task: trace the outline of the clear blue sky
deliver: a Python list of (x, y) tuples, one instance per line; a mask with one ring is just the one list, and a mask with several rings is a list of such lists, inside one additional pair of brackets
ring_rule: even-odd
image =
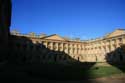
[(45, 33), (49, 35), (52, 34), (58, 34), (62, 36), (77, 37), (79, 37), (83, 39), (88, 39), (93, 38), (100, 37), (109, 32), (111, 32), (117, 28), (121, 28), (125, 29), (125, 0), (12, 0), (13, 4), (12, 11), (12, 19), (11, 30), (13, 30), (15, 29), (21, 32), (21, 33), (25, 33), (34, 32), (38, 34), (43, 33)]

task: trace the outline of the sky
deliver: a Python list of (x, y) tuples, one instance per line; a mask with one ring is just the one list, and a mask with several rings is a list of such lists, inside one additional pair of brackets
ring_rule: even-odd
[(67, 36), (71, 38), (79, 37), (80, 38), (84, 40), (89, 39), (101, 37), (108, 33), (113, 31), (119, 28), (125, 29), (125, 0), (12, 0), (12, 12), (11, 31), (14, 30), (16, 30), (20, 32), (25, 34), (30, 32), (34, 32), (37, 34), (45, 33), (45, 34), (49, 35), (53, 34), (57, 34), (61, 36)]

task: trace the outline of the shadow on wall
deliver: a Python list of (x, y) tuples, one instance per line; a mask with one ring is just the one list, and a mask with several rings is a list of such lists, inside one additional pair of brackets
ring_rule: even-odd
[(125, 72), (125, 67), (122, 66), (125, 64), (125, 45), (123, 44), (121, 44), (120, 47), (117, 48), (113, 51), (109, 53), (107, 53), (106, 60), (108, 63), (116, 67), (117, 68), (118, 68), (124, 72)]
[[(17, 36), (11, 35), (9, 45), (10, 48), (9, 55), (8, 59), (9, 63), (8, 65), (13, 65), (9, 67), (15, 68), (16, 66), (16, 70), (14, 71), (25, 73), (22, 77), (25, 76), (23, 77), (27, 76), (27, 78), (31, 77), (32, 78), (37, 78), (51, 80), (78, 80), (87, 79), (91, 78), (89, 70), (93, 67), (96, 62), (80, 62), (64, 52), (57, 51), (51, 50), (50, 49), (45, 47), (43, 44), (39, 43), (34, 44), (29, 38), (21, 36)], [(125, 51), (125, 47), (124, 45), (120, 45), (122, 46), (118, 48), (111, 52), (107, 54), (106, 59), (108, 63), (118, 68), (124, 72), (125, 69), (123, 67), (123, 62), (125, 62), (125, 56), (124, 58)]]
[[(47, 48), (42, 44), (36, 43), (38, 44), (31, 43), (33, 42), (29, 39), (25, 37), (15, 36), (12, 35), (9, 40), (10, 40), (9, 46), (10, 48), (8, 60), (9, 60), (9, 67), (12, 63), (13, 66), (15, 63), (16, 67), (16, 71), (23, 72), (27, 73), (26, 74), (24, 77), (27, 75), (29, 76), (27, 77), (33, 77), (46, 79), (57, 80), (73, 80), (88, 79), (89, 77), (89, 72), (86, 72), (96, 63), (94, 62), (86, 63), (88, 62), (82, 63), (74, 59), (64, 52), (57, 51), (51, 50)], [(14, 67), (15, 69), (15, 66)]]

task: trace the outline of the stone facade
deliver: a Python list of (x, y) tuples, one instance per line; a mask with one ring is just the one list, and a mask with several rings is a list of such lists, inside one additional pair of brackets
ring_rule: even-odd
[[(118, 29), (113, 32), (106, 35), (104, 37), (91, 40), (82, 41), (76, 40), (72, 40), (61, 37), (59, 35), (55, 34), (49, 36), (43, 35), (37, 35), (37, 36), (34, 34), (33, 33), (28, 35), (29, 34), (23, 35), (25, 34), (21, 34), (15, 31), (12, 31), (11, 34), (20, 37), (25, 37), (29, 39), (32, 43), (38, 45), (41, 49), (41, 45), (45, 46), (45, 48), (46, 48), (53, 51), (58, 52), (63, 52), (75, 60), (81, 62), (104, 62), (108, 61), (115, 62), (124, 62), (125, 60), (125, 51), (124, 47), (125, 41), (125, 30), (123, 29)], [(29, 47), (29, 42), (13, 40), (16, 42), (14, 43), (20, 43), (22, 46), (22, 48), (28, 49), (32, 49), (36, 50), (36, 54), (34, 56), (39, 52), (42, 51), (34, 47)], [(53, 54), (51, 53), (49, 53), (44, 57), (53, 56)], [(58, 57), (58, 55), (57, 53), (56, 59), (59, 61), (61, 61), (61, 58)], [(20, 48), (18, 46), (17, 49), (22, 49), (21, 48), (21, 45)], [(43, 57), (41, 61), (45, 60), (44, 59)], [(48, 61), (49, 61), (49, 59), (45, 59)], [(28, 46), (23, 46), (25, 45), (27, 45)], [(63, 59), (65, 57), (64, 55)], [(67, 60), (69, 59), (67, 58), (66, 58)], [(44, 56), (44, 51), (43, 54)], [(31, 50), (30, 52), (32, 52)], [(39, 57), (40, 59), (40, 56)]]

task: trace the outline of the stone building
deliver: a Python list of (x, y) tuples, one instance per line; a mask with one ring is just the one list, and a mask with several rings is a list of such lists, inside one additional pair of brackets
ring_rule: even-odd
[[(17, 39), (13, 39), (14, 44), (16, 44), (15, 47), (16, 50), (18, 50), (22, 48), (23, 50), (27, 50), (29, 49), (29, 56), (31, 56), (31, 54), (30, 53), (34, 51), (35, 51), (33, 55), (32, 56), (37, 56), (38, 53), (38, 57), (37, 59), (41, 60), (39, 61), (44, 61), (44, 60), (48, 61), (51, 60), (50, 57), (56, 57), (56, 61), (62, 61), (63, 63), (64, 59), (66, 61), (70, 59), (64, 57), (67, 57), (62, 55), (61, 54), (61, 58), (58, 57), (60, 56), (59, 52), (67, 54), (67, 56), (68, 56), (76, 61), (83, 62), (108, 62), (106, 61), (113, 62), (125, 62), (125, 50), (124, 46), (125, 42), (125, 30), (123, 29), (118, 29), (113, 32), (106, 35), (104, 37), (91, 40), (82, 41), (78, 40), (73, 40), (67, 39), (56, 34), (50, 35), (48, 36), (44, 34), (40, 35), (35, 35), (34, 33), (26, 34), (20, 34), (20, 33), (16, 31), (12, 31), (11, 33), (12, 35), (16, 35), (18, 37), (24, 37), (28, 39), (29, 41), (25, 41), (25, 39), (21, 40)], [(44, 50), (39, 49), (42, 48), (43, 45), (48, 51), (47, 50), (45, 55), (44, 53)], [(55, 56), (54, 52), (58, 54)], [(30, 42), (33, 44), (32, 47)], [(37, 47), (35, 46), (33, 46), (33, 45), (37, 45)], [(49, 52), (50, 50), (52, 52)], [(46, 59), (44, 58), (47, 57)], [(33, 50), (31, 50), (32, 48)], [(40, 52), (42, 51), (42, 53)], [(42, 59), (41, 57), (42, 55)]]

